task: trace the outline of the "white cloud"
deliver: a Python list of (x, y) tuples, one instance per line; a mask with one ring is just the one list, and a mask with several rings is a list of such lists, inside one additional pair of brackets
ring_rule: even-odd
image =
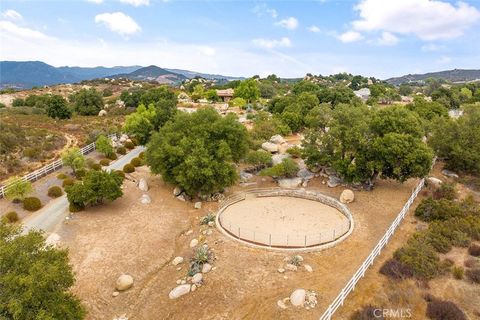
[(140, 26), (129, 16), (121, 12), (116, 12), (112, 13), (106, 13), (100, 14), (95, 16), (95, 23), (101, 23), (108, 27), (112, 31), (124, 36), (130, 35), (135, 33), (141, 30)]
[(136, 7), (144, 5), (148, 6), (150, 4), (150, 0), (120, 0), (121, 3), (129, 4), (134, 6)]
[(10, 9), (9, 9), (2, 12), (2, 16), (5, 18), (12, 20), (21, 20), (23, 18), (21, 14), (14, 10)]
[(291, 42), (289, 38), (285, 37), (282, 38), (278, 40), (274, 39), (265, 39), (261, 38), (255, 39), (251, 42), (255, 45), (262, 48), (268, 49), (272, 49), (282, 47), (291, 47)]
[(421, 51), (426, 52), (430, 52), (437, 51), (441, 50), (445, 48), (443, 45), (440, 45), (432, 43), (429, 43), (422, 46), (421, 47)]
[(338, 39), (343, 42), (346, 43), (356, 42), (361, 40), (365, 38), (363, 36), (361, 33), (354, 31), (348, 31), (338, 36)]
[(480, 11), (474, 7), (461, 1), (455, 6), (450, 3), (437, 0), (361, 0), (354, 8), (360, 14), (360, 19), (352, 22), (353, 28), (358, 31), (385, 31), (393, 33), (408, 34), (413, 34), (423, 40), (447, 39), (461, 36), (465, 30), (480, 21)]
[(319, 33), (321, 31), (320, 28), (314, 25), (313, 25), (309, 27), (308, 26), (307, 30), (314, 33)]
[(25, 39), (33, 39), (31, 40), (38, 39), (47, 39), (51, 37), (49, 37), (43, 33), (29, 28), (21, 27), (9, 21), (0, 21), (0, 29), (1, 33), (9, 34), (13, 36)]
[(265, 15), (267, 15), (275, 19), (276, 17), (277, 19), (278, 14), (276, 10), (272, 8), (270, 8), (264, 3), (262, 4), (257, 4), (251, 11), (257, 15), (257, 17), (261, 17)]
[(392, 46), (397, 44), (399, 40), (396, 36), (389, 32), (384, 31), (383, 33), (382, 31), (381, 37), (377, 39), (376, 43), (380, 45), (387, 46)]
[(214, 48), (207, 46), (203, 46), (199, 48), (200, 53), (207, 56), (214, 56), (216, 52)]
[(99, 4), (103, 3), (103, 0), (86, 0), (87, 2), (91, 2), (97, 4)]
[(294, 17), (288, 17), (290, 18), (283, 19), (275, 23), (275, 25), (291, 30), (293, 30), (297, 28), (299, 24), (297, 19)]

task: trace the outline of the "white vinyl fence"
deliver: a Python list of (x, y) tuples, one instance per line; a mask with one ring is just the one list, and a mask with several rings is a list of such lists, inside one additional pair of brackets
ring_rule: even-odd
[[(35, 181), (42, 177), (59, 169), (64, 165), (62, 159), (59, 159), (43, 167), (24, 176), (19, 180), (28, 181)], [(80, 149), (80, 154), (85, 155), (95, 150), (95, 142), (94, 142)], [(15, 184), (15, 181), (7, 185), (0, 186), (0, 198), (4, 197), (6, 191), (11, 185)], [(111, 134), (107, 136), (111, 139), (117, 136), (115, 134)]]
[(386, 245), (393, 234), (402, 221), (418, 194), (422, 189), (425, 183), (425, 179), (422, 179), (419, 183), (402, 209), (379, 242), (377, 244), (372, 251), (345, 286), (340, 292), (334, 300), (328, 307), (324, 313), (320, 318), (320, 320), (330, 320), (338, 308), (343, 305), (344, 302), (349, 293), (354, 290), (355, 287), (359, 280), (364, 277), (366, 270), (372, 265), (375, 258), (380, 255), (381, 251)]

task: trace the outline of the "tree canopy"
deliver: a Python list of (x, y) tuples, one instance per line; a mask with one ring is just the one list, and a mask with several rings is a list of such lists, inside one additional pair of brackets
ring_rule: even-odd
[(64, 165), (69, 167), (73, 170), (74, 174), (77, 170), (82, 169), (85, 167), (86, 163), (85, 157), (81, 154), (80, 149), (77, 147), (71, 147), (63, 152), (61, 155), (62, 161)]
[(150, 104), (147, 109), (142, 103), (133, 114), (127, 115), (123, 129), (126, 133), (138, 139), (138, 142), (143, 145), (147, 143), (149, 139), (154, 128), (153, 122), (156, 117), (156, 109), (154, 105)]
[(146, 163), (150, 166), (152, 173), (161, 174), (164, 181), (178, 186), (185, 190), (189, 195), (208, 194), (219, 191), (228, 186), (232, 185), (238, 178), (234, 162), (239, 161), (245, 154), (248, 149), (247, 134), (245, 127), (239, 123), (234, 115), (228, 115), (222, 118), (213, 108), (205, 108), (191, 114), (179, 113), (152, 136), (145, 153)]
[(260, 90), (258, 84), (256, 80), (251, 78), (252, 79), (243, 80), (235, 90), (235, 94), (234, 92), (235, 97), (239, 97), (244, 99), (248, 102), (252, 102), (257, 100), (260, 96)]
[(73, 285), (75, 281), (71, 266), (69, 263), (67, 250), (56, 249), (46, 245), (43, 235), (37, 231), (30, 231), (24, 234), (18, 226), (0, 223), (0, 318), (7, 319), (57, 319), (76, 320), (85, 318), (86, 311), (79, 301), (69, 290)]
[(115, 152), (112, 143), (111, 139), (103, 135), (99, 135), (96, 140), (95, 144), (96, 150), (97, 150), (102, 153), (107, 157), (110, 157)]
[(74, 108), (77, 113), (81, 115), (97, 115), (102, 110), (104, 105), (103, 101), (102, 94), (94, 88), (88, 89), (82, 89), (78, 92), (73, 95)]
[(68, 106), (67, 102), (62, 96), (58, 95), (54, 95), (50, 97), (50, 98), (47, 105), (46, 112), (49, 117), (59, 119), (67, 119), (71, 118), (72, 113)]
[(5, 190), (5, 195), (6, 199), (11, 200), (22, 200), (29, 194), (33, 191), (33, 188), (31, 182), (27, 180), (23, 180), (20, 176), (13, 176), (6, 181), (5, 184), (10, 186)]

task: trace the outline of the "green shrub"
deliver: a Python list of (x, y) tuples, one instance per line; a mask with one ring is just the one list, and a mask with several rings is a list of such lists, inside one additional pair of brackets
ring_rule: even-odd
[(75, 172), (75, 176), (77, 179), (81, 179), (85, 176), (86, 172), (86, 170), (84, 169), (77, 169)]
[(125, 178), (125, 173), (123, 171), (119, 170), (117, 170), (113, 171), (123, 179)]
[(302, 148), (301, 148), (297, 146), (294, 146), (289, 148), (285, 151), (289, 154), (294, 158), (301, 158), (302, 154)]
[(468, 253), (472, 256), (478, 257), (479, 255), (480, 257), (480, 246), (475, 244), (472, 244), (468, 249)]
[(463, 279), (464, 275), (464, 271), (463, 267), (456, 267), (456, 266), (452, 268), (452, 273), (454, 277), (454, 278), (459, 280)]
[(142, 160), (140, 158), (136, 157), (134, 158), (130, 161), (130, 165), (131, 163), (134, 167), (138, 167), (142, 165)]
[(466, 275), (469, 279), (475, 283), (479, 284), (480, 282), (480, 268), (475, 268), (466, 271)]
[(459, 204), (450, 200), (445, 199), (435, 200), (430, 197), (423, 200), (418, 206), (415, 211), (415, 215), (423, 221), (446, 220), (452, 217), (458, 216), (462, 214)]
[(67, 178), (68, 177), (67, 175), (63, 173), (59, 173), (56, 177), (58, 179), (62, 180)]
[(63, 180), (62, 187), (64, 188), (68, 186), (70, 186), (74, 184), (75, 180), (71, 178), (67, 178)]
[(63, 193), (62, 189), (58, 186), (53, 186), (48, 189), (48, 193), (47, 193), (49, 197), (55, 198), (60, 197)]
[(135, 171), (135, 167), (132, 164), (128, 163), (130, 164), (126, 164), (123, 168), (123, 172), (126, 173), (131, 173)]
[(215, 214), (211, 213), (209, 213), (205, 216), (203, 216), (200, 220), (200, 224), (203, 225), (208, 225), (208, 223), (213, 221), (214, 223), (215, 219)]
[(421, 279), (431, 279), (438, 275), (441, 270), (440, 265), (440, 261), (434, 249), (430, 244), (426, 243), (417, 237), (413, 237), (408, 240), (406, 245), (395, 252), (394, 257), (399, 261), (412, 269), (414, 277)]
[(434, 199), (437, 200), (441, 199), (452, 200), (456, 199), (457, 195), (456, 188), (455, 190), (455, 185), (450, 183), (443, 183), (438, 189), (434, 191), (433, 196)]
[(202, 245), (196, 249), (193, 256), (190, 261), (190, 265), (188, 273), (189, 276), (193, 276), (195, 274), (199, 272), (201, 272), (202, 268), (205, 263), (209, 263), (213, 258), (213, 254), (210, 250), (207, 245)]
[(73, 213), (78, 212), (84, 210), (84, 206), (79, 204), (71, 203), (69, 205), (69, 211)]
[(138, 155), (139, 158), (143, 160), (145, 155), (145, 154), (143, 151), (139, 153), (141, 154)]
[(90, 165), (90, 169), (97, 171), (101, 170), (102, 168), (100, 164), (98, 163), (93, 163)]
[(103, 166), (108, 166), (110, 164), (110, 160), (108, 159), (101, 159), (99, 162), (100, 165)]
[(40, 199), (39, 199), (36, 197), (28, 197), (23, 200), (23, 208), (28, 211), (36, 211), (41, 208), (42, 205)]
[(111, 160), (116, 160), (118, 158), (116, 154), (114, 153), (110, 153), (112, 154), (107, 155), (107, 158)]
[(139, 143), (138, 144), (138, 139), (136, 137), (132, 137), (130, 138), (131, 142), (135, 145), (133, 146), (137, 146)]
[(412, 268), (406, 265), (395, 259), (388, 259), (382, 266), (379, 271), (382, 274), (390, 278), (395, 279), (404, 279), (413, 277), (413, 272)]
[(17, 212), (13, 211), (11, 211), (7, 213), (6, 212), (5, 216), (4, 216), (8, 223), (14, 223), (18, 221), (19, 219)]
[(117, 151), (117, 153), (121, 155), (125, 155), (126, 153), (126, 148), (122, 146), (120, 147), (118, 147), (116, 151)]
[(272, 163), (272, 158), (271, 154), (267, 152), (262, 150), (257, 150), (259, 151), (249, 151), (246, 156), (245, 158), (245, 162), (252, 165), (259, 166), (270, 166)]
[(260, 175), (264, 176), (281, 177), (294, 177), (298, 171), (299, 169), (297, 165), (292, 159), (287, 158), (282, 160), (282, 162), (270, 168), (263, 169), (260, 173)]
[(135, 147), (134, 143), (130, 141), (126, 141), (124, 144), (124, 147), (128, 149), (133, 149)]

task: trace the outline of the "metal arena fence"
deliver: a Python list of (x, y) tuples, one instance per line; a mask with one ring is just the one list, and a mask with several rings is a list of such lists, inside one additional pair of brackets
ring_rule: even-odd
[[(35, 181), (44, 176), (53, 172), (54, 172), (63, 167), (63, 162), (61, 158), (51, 163), (24, 176), (18, 180), (12, 182), (6, 185), (0, 186), (0, 198), (4, 197), (7, 189), (19, 181)], [(79, 152), (83, 155), (90, 153), (95, 150), (95, 142), (94, 142), (80, 149)], [(111, 134), (107, 136), (112, 139), (117, 136), (115, 134)]]

